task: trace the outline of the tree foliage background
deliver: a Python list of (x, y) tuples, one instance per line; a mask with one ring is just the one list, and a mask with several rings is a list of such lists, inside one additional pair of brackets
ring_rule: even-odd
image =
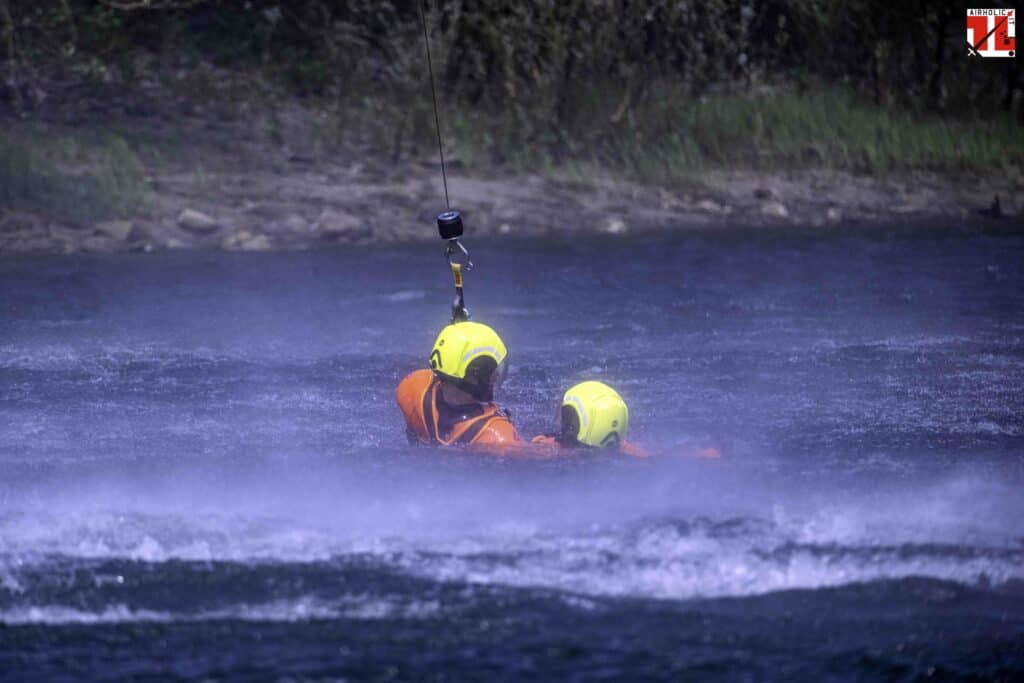
[(475, 116), (490, 116), (492, 134), (516, 144), (536, 143), (559, 154), (609, 135), (641, 135), (646, 129), (671, 130), (679, 116), (679, 105), (728, 92), (740, 96), (776, 90), (806, 94), (839, 87), (864, 104), (896, 112), (974, 120), (1003, 116), (1024, 117), (1024, 100), (1017, 59), (982, 59), (965, 55), (965, 3), (876, 0), (521, 0), (512, 3), (480, 0), (353, 0), (235, 0), (0, 0), (0, 106), (27, 116), (104, 92), (130, 90), (134, 85), (205, 63), (227, 70), (259, 71), (290, 96), (335, 103), (338, 113), (355, 104), (383, 115), (374, 117), (396, 140), (425, 139), (432, 125), (419, 11), (425, 7), (440, 89), (448, 111), (470, 112), (467, 127)]

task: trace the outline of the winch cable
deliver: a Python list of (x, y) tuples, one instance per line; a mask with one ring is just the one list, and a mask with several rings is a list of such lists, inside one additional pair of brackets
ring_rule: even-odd
[(451, 209), (447, 181), (436, 89), (433, 72), (425, 7), (426, 0), (422, 0), (418, 5), (422, 25), (432, 99), (446, 207), (446, 211), (438, 215), (437, 220), (438, 231), (442, 239), (446, 240), (445, 255), (452, 272), (455, 290), (455, 297), (452, 304), (452, 323), (469, 320), (470, 315), (464, 300), (463, 274), (474, 268), (468, 251), (459, 239), (462, 235), (464, 230), (460, 212)]
[(435, 123), (444, 190), (446, 207), (449, 211), (451, 208), (449, 198), (443, 149), (441, 129), (440, 125), (436, 90), (432, 66), (432, 62), (429, 43), (428, 29), (426, 20), (425, 1), (427, 0), (423, 0), (418, 6), (421, 18), (429, 77), (430, 82)]

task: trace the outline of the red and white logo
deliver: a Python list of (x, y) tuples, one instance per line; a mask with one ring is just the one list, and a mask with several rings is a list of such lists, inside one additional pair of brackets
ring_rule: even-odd
[(966, 36), (969, 56), (992, 57), (1015, 57), (1016, 52), (1015, 41), (1015, 9), (968, 9), (966, 19)]

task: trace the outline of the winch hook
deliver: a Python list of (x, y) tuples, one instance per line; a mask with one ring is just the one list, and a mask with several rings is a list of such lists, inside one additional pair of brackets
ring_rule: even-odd
[(446, 241), (445, 255), (452, 271), (455, 289), (456, 293), (452, 305), (452, 322), (463, 322), (469, 320), (470, 314), (464, 300), (464, 292), (463, 273), (472, 270), (473, 264), (468, 251), (459, 239), (462, 235), (464, 230), (460, 212), (453, 210), (448, 210), (438, 215), (437, 223), (440, 236)]

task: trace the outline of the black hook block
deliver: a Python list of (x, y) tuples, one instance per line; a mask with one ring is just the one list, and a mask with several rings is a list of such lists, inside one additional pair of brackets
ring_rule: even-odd
[(437, 223), (440, 236), (446, 240), (456, 239), (462, 236), (463, 232), (463, 224), (460, 212), (453, 210), (449, 210), (438, 215), (437, 219)]

